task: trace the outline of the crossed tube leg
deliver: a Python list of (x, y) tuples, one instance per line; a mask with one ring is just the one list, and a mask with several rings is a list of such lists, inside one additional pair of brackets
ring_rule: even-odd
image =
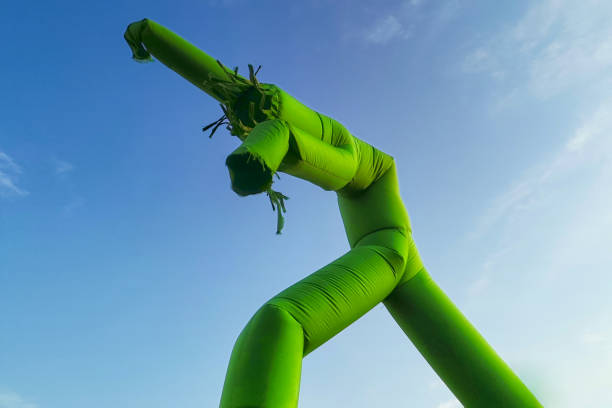
[(297, 408), (303, 352), (304, 334), (302, 326), (286, 311), (272, 304), (265, 304), (255, 314), (240, 334), (233, 348), (221, 398), (220, 408), (273, 407)]
[[(257, 407), (262, 408), (297, 408), (302, 357), (308, 354), (338, 333), (386, 298), (398, 284), (405, 269), (406, 252), (402, 253), (395, 248), (386, 246), (386, 242), (393, 242), (400, 248), (407, 248), (407, 237), (397, 230), (374, 231), (371, 237), (366, 236), (349, 252), (273, 297), (260, 308), (248, 323), (237, 340), (230, 360), (222, 395), (221, 408)], [(395, 174), (388, 178), (382, 178), (377, 183), (395, 183)]]
[[(395, 320), (455, 395), (468, 407), (537, 407), (541, 406), (526, 387), (435, 283), (424, 268), (411, 235), (410, 222), (400, 196), (395, 165), (394, 161), (382, 175), (360, 193), (337, 191), (338, 202), (351, 249), (348, 253), (272, 298), (255, 314), (240, 336), (231, 357), (223, 392), (221, 408), (255, 407), (268, 408), (293, 408), (297, 406), (302, 358), (366, 313), (379, 302), (383, 302)], [(294, 137), (282, 120), (261, 123), (227, 161), (234, 190), (257, 193), (282, 162), (282, 156), (287, 154), (289, 139)], [(327, 171), (334, 171), (334, 166), (345, 168), (345, 164), (335, 161), (326, 161)], [(315, 164), (318, 158), (314, 155), (311, 159)], [(254, 161), (256, 166), (244, 165)], [(324, 149), (335, 149), (326, 144)], [(291, 172), (291, 165), (284, 168)]]
[(395, 320), (416, 347), (444, 382), (466, 408), (483, 408), (497, 407), (504, 408), (533, 408), (542, 406), (529, 390), (431, 278), (426, 270), (422, 269), (413, 278), (398, 285), (383, 303)]
[[(399, 283), (405, 271), (410, 249), (409, 220), (400, 198), (396, 170), (393, 164), (361, 194), (337, 193), (341, 210), (352, 249), (339, 258), (283, 291), (264, 304), (255, 314), (239, 336), (230, 359), (221, 401), (221, 408), (265, 407), (270, 408), (293, 408), (297, 406), (301, 368), (301, 359), (338, 333), (386, 298)], [(263, 190), (271, 177), (271, 172), (277, 169), (288, 151), (289, 137), (295, 137), (283, 121), (275, 120), (259, 124), (249, 135), (241, 146), (228, 156), (227, 163), (232, 181), (232, 188), (239, 193), (250, 194)], [(308, 151), (312, 164), (292, 164), (304, 174), (305, 170), (324, 166), (326, 172), (340, 173), (350, 165), (339, 160), (322, 160), (312, 151)], [(309, 139), (310, 147), (319, 143), (326, 155), (333, 155), (335, 148), (321, 141)], [(367, 220), (357, 220), (364, 217), (364, 210), (368, 205), (373, 206)], [(316, 170), (311, 177), (315, 182), (322, 172)], [(285, 162), (284, 168), (290, 172), (293, 166)], [(384, 210), (375, 206), (383, 204)]]

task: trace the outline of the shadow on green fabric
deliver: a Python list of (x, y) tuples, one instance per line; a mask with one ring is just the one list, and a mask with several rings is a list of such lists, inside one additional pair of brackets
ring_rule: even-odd
[(461, 403), (467, 407), (540, 407), (541, 404), (430, 277), (422, 262), (413, 239), (409, 216), (401, 199), (394, 158), (354, 136), (339, 122), (309, 108), (275, 85), (258, 82), (257, 71), (249, 64), (249, 79), (230, 69), (158, 23), (145, 19), (129, 25), (124, 35), (136, 61), (149, 61), (154, 57), (218, 101), (224, 116), (203, 129), (215, 132), (222, 124), (242, 142), (226, 159), (233, 190), (242, 196), (266, 192), (278, 214), (277, 234), (282, 228), (285, 196), (271, 189), (274, 174), (281, 172), (306, 180), (326, 190), (335, 192), (350, 248), (347, 253), (271, 298), (257, 310), (237, 338), (229, 363), (220, 401), (220, 408), (297, 408), (303, 358), (381, 302), (415, 346)]

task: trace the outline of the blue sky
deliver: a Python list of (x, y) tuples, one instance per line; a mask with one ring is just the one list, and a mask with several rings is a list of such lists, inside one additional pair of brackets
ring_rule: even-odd
[[(271, 296), (349, 250), (334, 195), (290, 176), (281, 177), (274, 187), (289, 196), (284, 234), (275, 236), (275, 217), (265, 196), (238, 197), (231, 191), (224, 161), (239, 141), (220, 130), (211, 141), (199, 129), (221, 115), (216, 102), (158, 62), (135, 64), (122, 36), (128, 23), (148, 17), (172, 29), (227, 65), (261, 64), (260, 81), (275, 83), (311, 107), (342, 122), (355, 135), (397, 158), (402, 196), (411, 216), (416, 243), (432, 276), (547, 407), (612, 407), (612, 282), (612, 211), (612, 3), (601, 0), (554, 0), (506, 2), (427, 0), (369, 2), (341, 0), (275, 1), (110, 1), (102, 3), (67, 1), (60, 5), (11, 2), (0, 15), (0, 34), (4, 39), (0, 83), (0, 392), (0, 408), (194, 407), (217, 406), (233, 341), (255, 310)], [(381, 305), (304, 359), (300, 407), (367, 407), (390, 406), (453, 408), (460, 406)]]

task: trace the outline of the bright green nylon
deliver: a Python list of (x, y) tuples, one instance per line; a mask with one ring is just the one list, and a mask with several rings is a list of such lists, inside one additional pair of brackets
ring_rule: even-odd
[(231, 356), (220, 404), (222, 408), (244, 408), (248, 407), (297, 408), (302, 358), (325, 342), (382, 301), (403, 330), (458, 399), (467, 407), (540, 407), (539, 402), (430, 278), (422, 263), (412, 237), (409, 217), (401, 200), (393, 158), (351, 135), (340, 123), (305, 106), (273, 84), (260, 84), (252, 74), (248, 80), (239, 76), (175, 34), (147, 18), (129, 26), (125, 36), (137, 60), (148, 60), (150, 54), (221, 102), (230, 123), (230, 131), (244, 142), (226, 159), (233, 190), (242, 195), (261, 193), (271, 187), (273, 173), (280, 171), (302, 178), (330, 191), (335, 191), (351, 250), (339, 258), (273, 297), (256, 312), (238, 337)]
[(384, 303), (397, 322), (440, 377), (465, 407), (487, 408), (492, 407), (537, 407), (541, 405), (524, 385), (430, 277), (424, 269), (412, 279), (397, 287)]

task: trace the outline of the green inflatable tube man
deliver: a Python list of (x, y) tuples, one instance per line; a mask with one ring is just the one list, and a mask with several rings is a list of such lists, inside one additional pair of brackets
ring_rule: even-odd
[(285, 196), (271, 189), (274, 174), (283, 172), (311, 182), (326, 190), (335, 192), (351, 250), (339, 258), (276, 295), (259, 308), (238, 336), (230, 359), (220, 403), (220, 408), (297, 408), (302, 359), (381, 302), (427, 361), (465, 407), (541, 407), (540, 403), (430, 277), (422, 262), (412, 237), (410, 221), (400, 195), (394, 158), (355, 137), (339, 122), (309, 108), (275, 85), (258, 82), (251, 64), (248, 80), (164, 27), (148, 19), (128, 25), (125, 38), (132, 50), (134, 59), (141, 61), (151, 60), (151, 55), (220, 102), (224, 115), (205, 129), (213, 127), (212, 133), (223, 124), (243, 143), (226, 158), (233, 191), (242, 196), (266, 192), (278, 214), (278, 233), (282, 227)]

